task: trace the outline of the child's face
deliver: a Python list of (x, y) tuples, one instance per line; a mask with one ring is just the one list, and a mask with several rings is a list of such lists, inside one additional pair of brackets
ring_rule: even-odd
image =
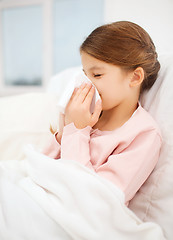
[(133, 73), (128, 73), (124, 71), (119, 67), (115, 65), (104, 62), (99, 60), (84, 52), (82, 52), (81, 55), (81, 59), (83, 67), (83, 71), (92, 82), (94, 84), (98, 91), (102, 100), (102, 106), (103, 110), (108, 110), (113, 108), (119, 105), (123, 101), (127, 101), (128, 97), (130, 93), (130, 81), (132, 74)]

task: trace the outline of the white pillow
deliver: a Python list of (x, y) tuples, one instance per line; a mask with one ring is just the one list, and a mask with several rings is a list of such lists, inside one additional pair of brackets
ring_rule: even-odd
[(49, 130), (50, 124), (57, 128), (58, 126), (58, 114), (57, 103), (58, 99), (54, 94), (44, 93), (30, 93), (14, 96), (8, 97), (4, 97), (0, 98), (0, 160), (11, 160), (15, 159), (18, 160), (24, 158), (23, 149), (23, 145), (30, 143), (36, 145), (40, 151), (52, 135)]
[(163, 144), (159, 160), (157, 165), (155, 169), (148, 179), (140, 189), (134, 198), (130, 202), (129, 208), (135, 212), (137, 216), (141, 218), (144, 221), (152, 221), (158, 223), (162, 227), (167, 240), (172, 240), (173, 236), (173, 106), (172, 108), (173, 100), (173, 54), (171, 55), (164, 55), (160, 56), (161, 69), (157, 80), (149, 92), (145, 93), (141, 98), (141, 103), (145, 109), (149, 111), (151, 115), (155, 118), (159, 125), (160, 126), (163, 138)]
[(69, 83), (71, 79), (75, 78), (77, 74), (80, 74), (82, 67), (83, 66), (78, 66), (76, 67), (68, 68), (55, 75), (51, 78), (47, 87), (47, 92), (49, 93), (53, 93), (57, 95), (60, 100), (60, 98), (64, 91), (64, 90)]

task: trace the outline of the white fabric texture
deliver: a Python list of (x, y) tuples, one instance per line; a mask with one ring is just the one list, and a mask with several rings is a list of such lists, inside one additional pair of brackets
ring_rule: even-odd
[(21, 160), (24, 158), (23, 148), (26, 144), (30, 143), (42, 149), (49, 140), (52, 134), (49, 130), (50, 124), (56, 129), (58, 128), (58, 117), (59, 113), (57, 105), (58, 97), (51, 93), (27, 93), (29, 94), (24, 94), (13, 96), (0, 98), (0, 160), (4, 160), (3, 161), (12, 159)]
[(49, 92), (55, 94), (60, 100), (60, 98), (65, 90), (65, 89), (71, 80), (72, 78), (73, 80), (77, 73), (80, 72), (82, 68), (82, 66), (80, 66), (76, 67), (68, 68), (62, 71), (51, 77), (51, 78), (47, 87), (47, 92)]
[(29, 196), (21, 187), (16, 184), (16, 179), (20, 179), (19, 169), (17, 170), (18, 174), (12, 171), (12, 165), (21, 169), (20, 164), (21, 162), (13, 160), (13, 163), (5, 162), (10, 164), (11, 171), (4, 170), (4, 166), (0, 162), (0, 240), (22, 240), (26, 239), (31, 240), (39, 239), (44, 240), (72, 240), (66, 232), (51, 218), (46, 214), (44, 210), (40, 207), (36, 201)]
[[(0, 197), (0, 202), (4, 202), (9, 199), (14, 195), (14, 199), (17, 204), (4, 204), (0, 211), (1, 221), (3, 228), (0, 228), (0, 238), (6, 236), (6, 232), (11, 233), (15, 233), (14, 236), (21, 236), (25, 239), (45, 239), (52, 230), (52, 234), (46, 239), (53, 240), (57, 235), (57, 239), (66, 240), (70, 239), (79, 240), (89, 239), (92, 240), (103, 240), (107, 239), (112, 240), (118, 239), (125, 240), (152, 240), (150, 239), (164, 240), (163, 234), (161, 228), (157, 225), (153, 223), (144, 223), (135, 216), (124, 204), (124, 194), (110, 182), (105, 180), (92, 171), (80, 164), (69, 159), (55, 160), (48, 157), (34, 150), (31, 145), (26, 147), (25, 152), (27, 157), (21, 166), (16, 171), (16, 175), (11, 176), (10, 171), (10, 181), (16, 184), (16, 189), (5, 181), (2, 173), (0, 183), (5, 183), (2, 193)], [(35, 231), (31, 231), (27, 237), (28, 231), (26, 226), (30, 227), (30, 220), (37, 221), (38, 230), (32, 226)], [(12, 171), (11, 163), (7, 162), (3, 164), (1, 162), (1, 172), (5, 169), (8, 175), (8, 163)], [(14, 191), (17, 189), (17, 196), (20, 197), (19, 203)], [(35, 205), (31, 200), (35, 200)], [(13, 205), (13, 209), (8, 207)], [(25, 193), (28, 193), (28, 198)], [(39, 225), (42, 224), (42, 229)], [(57, 229), (55, 227), (56, 223)]]

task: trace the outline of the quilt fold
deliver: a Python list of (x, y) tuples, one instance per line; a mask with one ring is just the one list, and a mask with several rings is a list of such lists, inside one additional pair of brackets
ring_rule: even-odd
[[(103, 240), (107, 239), (112, 240), (149, 240), (154, 239), (161, 240), (165, 239), (159, 225), (149, 222), (144, 224), (124, 203), (124, 196), (123, 192), (107, 180), (99, 176), (94, 172), (77, 162), (67, 159), (54, 160), (36, 151), (33, 146), (29, 145), (25, 148), (26, 157), (21, 166), (16, 168), (14, 176), (10, 179), (20, 190), (26, 196), (33, 201), (35, 205), (33, 211), (37, 208), (43, 212), (40, 216), (40, 222), (43, 222), (43, 213), (45, 218), (47, 217), (52, 224), (52, 229), (57, 227), (58, 231), (56, 230), (53, 238), (50, 233), (49, 240), (56, 239), (68, 240), (69, 239), (82, 240), (86, 239), (95, 240)], [(51, 224), (47, 225), (42, 225), (42, 233), (50, 232)], [(32, 207), (22, 210), (23, 214), (28, 210), (32, 215)], [(1, 162), (1, 170), (5, 169), (8, 176), (8, 167), (3, 167)], [(9, 211), (5, 218), (11, 218)], [(1, 208), (1, 212), (7, 210)], [(0, 237), (3, 235), (0, 229)], [(33, 234), (31, 239), (35, 239)], [(9, 172), (12, 172), (12, 166)], [(37, 216), (39, 222), (39, 213)]]

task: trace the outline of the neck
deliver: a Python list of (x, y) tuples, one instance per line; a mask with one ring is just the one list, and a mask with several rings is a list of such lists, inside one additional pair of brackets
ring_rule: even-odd
[(113, 130), (123, 125), (132, 115), (138, 106), (138, 98), (136, 99), (132, 99), (131, 101), (127, 101), (120, 104), (112, 109), (103, 111), (98, 123), (96, 127), (97, 127), (101, 130)]

